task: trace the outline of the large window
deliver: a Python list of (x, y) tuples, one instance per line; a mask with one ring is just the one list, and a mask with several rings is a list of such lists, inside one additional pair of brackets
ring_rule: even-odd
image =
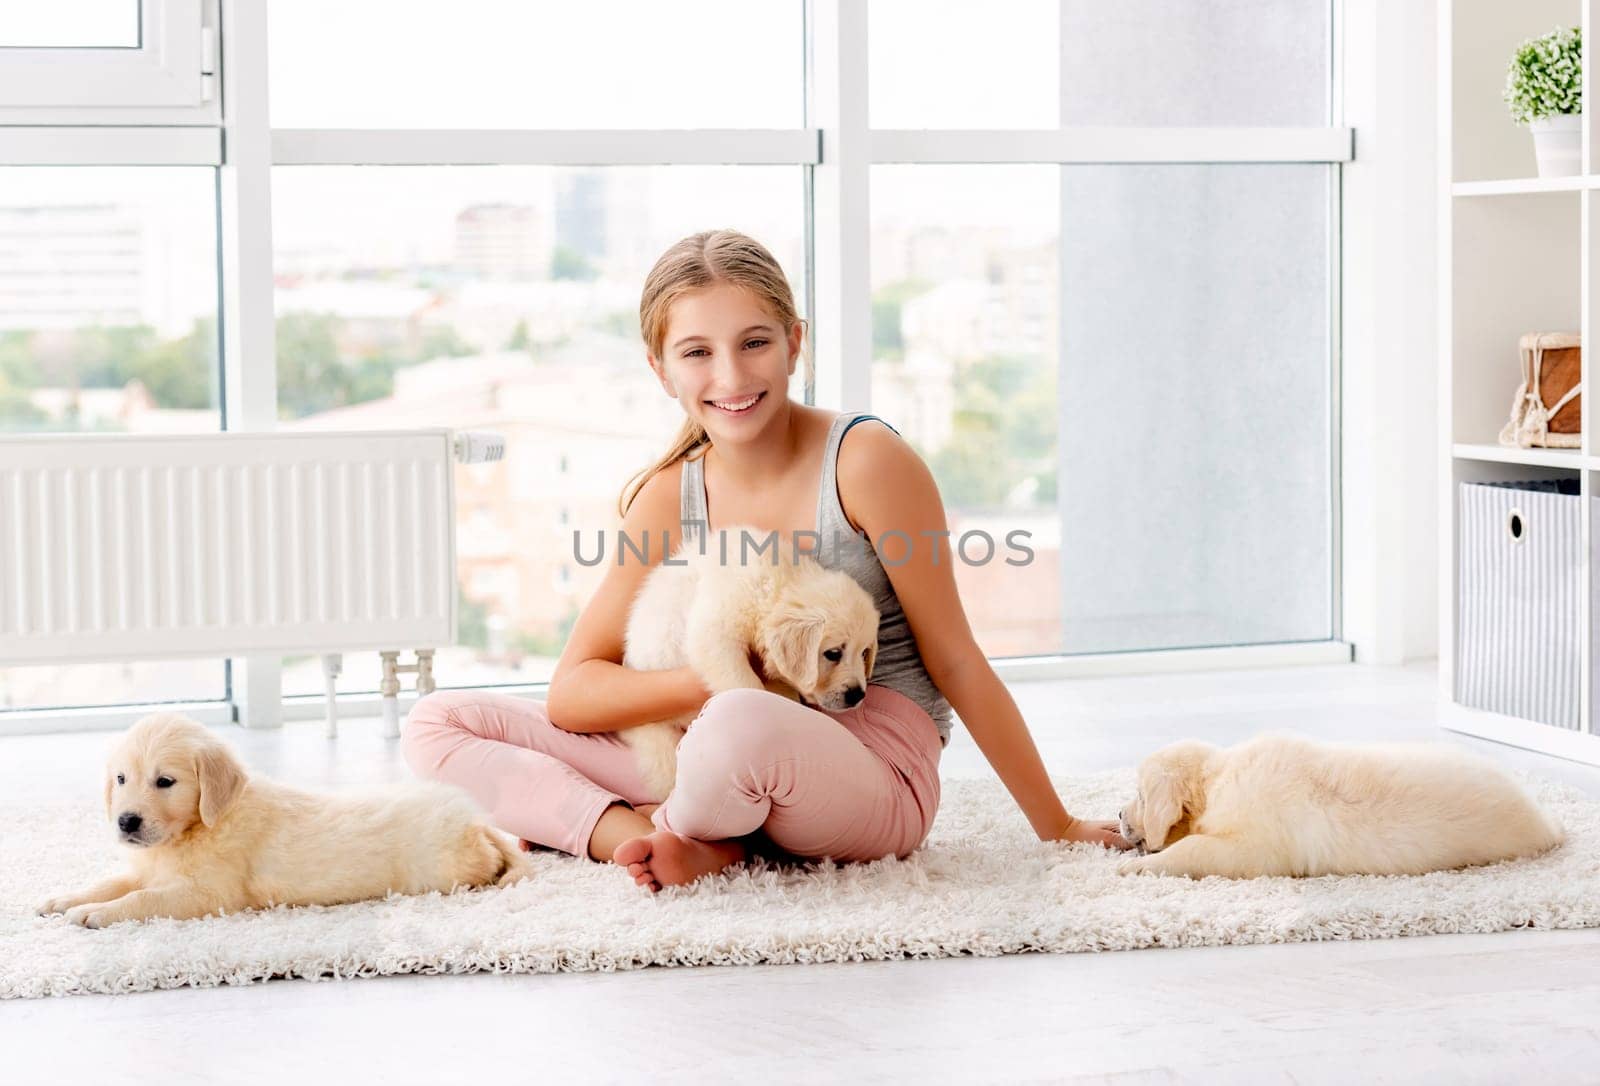
[(1064, 0), (1061, 6), (1062, 125), (1139, 126), (1318, 126), (1330, 123), (1332, 107), (1332, 4), (1325, 0), (1214, 0), (1173, 4), (1167, 0)]
[(58, 0), (50, 5), (17, 5), (0, 12), (0, 47), (99, 48), (137, 48), (140, 41), (140, 0)]
[[(584, 531), (587, 545), (612, 522), (622, 481), (664, 451), (682, 420), (681, 409), (661, 392), (645, 364), (638, 318), (640, 285), (656, 257), (676, 240), (711, 223), (739, 228), (769, 246), (785, 268), (797, 298), (805, 298), (802, 176), (798, 167), (640, 167), (566, 168), (508, 167), (282, 167), (274, 176), (276, 311), (280, 427), (287, 429), (449, 427), (499, 431), (509, 439), (504, 464), (463, 466), (456, 471), (460, 644), (439, 656), (439, 674), (454, 685), (546, 681), (574, 620), (605, 570), (573, 559), (572, 532)], [(284, 661), (284, 689), (291, 694), (322, 691), (320, 661), (307, 657)], [(351, 655), (340, 689), (375, 691), (380, 676), (375, 656)]]
[[(216, 0), (51, 0), (47, 3), (19, 2), (0, 5), (0, 119), (8, 123), (56, 122), (77, 124), (200, 123), (217, 121), (212, 36), (217, 23)], [(44, 112), (38, 117), (12, 116), (25, 108)]]
[[(1337, 245), (1337, 168), (1317, 161), (1280, 164), (1275, 129), (1326, 125), (1332, 118), (1330, 5), (1320, 0), (1277, 4), (1039, 1), (976, 12), (958, 4), (931, 20), (928, 6), (892, 0), (871, 5), (871, 123), (885, 129), (1047, 129), (1077, 133), (1056, 164), (874, 165), (871, 192), (873, 339), (871, 403), (916, 445), (939, 479), (954, 534), (982, 541), (1027, 532), (1025, 565), (957, 561), (956, 576), (976, 635), (989, 656), (1080, 654), (1325, 640), (1336, 636), (1334, 471), (1336, 459), (1333, 255)], [(896, 133), (897, 145), (946, 163), (945, 146), (971, 138), (999, 159), (1050, 146), (1048, 134), (957, 133)]]
[(214, 170), (202, 168), (64, 168), (0, 167), (0, 423), (6, 430), (175, 432), (219, 430), (216, 246)]
[[(969, 620), (982, 648), (993, 657), (1061, 652), (1063, 603), (1061, 585), (1062, 523), (1058, 501), (1058, 403), (1061, 240), (1058, 167), (1042, 165), (875, 166), (872, 180), (873, 410), (898, 428), (931, 467), (939, 484), (954, 542), (969, 539), (953, 568)], [(1031, 557), (1007, 544), (1012, 532), (1024, 532)], [(997, 544), (991, 557), (985, 538)]]
[(869, 5), (869, 123), (880, 129), (1040, 129), (1056, 127), (1060, 113), (1059, 84), (1061, 46), (1059, 0), (1010, 0), (1002, 4), (928, 3), (915, 0), (873, 0)]
[[(955, 535), (1027, 533), (1027, 563), (959, 561), (956, 575), (979, 642), (994, 659), (1324, 641), (1338, 636), (1336, 344), (1340, 163), (1349, 158), (1350, 133), (1338, 128), (1330, 0), (914, 2), (910, 0), (549, 4), (471, 0), (431, 11), (374, 0), (221, 5), (215, 0), (78, 0), (0, 16), (0, 123), (18, 125), (0, 148), (0, 429), (43, 431), (457, 427), (501, 430), (510, 439), (504, 462), (457, 468), (459, 640), (437, 662), (443, 685), (526, 684), (545, 680), (600, 571), (569, 561), (571, 532), (609, 527), (620, 486), (667, 445), (681, 416), (646, 372), (636, 316), (644, 274), (667, 245), (694, 230), (736, 226), (774, 249), (816, 334), (818, 383), (793, 392), (831, 409), (869, 409), (897, 427), (934, 469)], [(0, 709), (228, 698), (221, 661), (0, 670)], [(315, 659), (250, 660), (269, 692), (320, 693)], [(347, 656), (342, 691), (374, 691), (377, 660)]]
[(1324, 165), (1063, 166), (1062, 362), (1059, 392), (1059, 498), (1063, 619), (1061, 651), (1076, 653), (1318, 640), (1333, 637), (1331, 480), (1331, 374), (1328, 246), (1331, 170)]
[[(0, 432), (202, 432), (219, 430), (215, 170), (202, 167), (0, 167)], [(0, 710), (169, 701), (205, 701), (225, 697), (224, 669), (219, 661), (191, 660), (0, 669)]]
[(567, 4), (528, 3), (523, 0), (461, 0), (404, 18), (391, 0), (271, 0), (271, 122), (278, 128), (681, 129), (793, 128), (803, 123), (802, 6), (799, 2), (751, 3), (746, 0), (598, 0)]

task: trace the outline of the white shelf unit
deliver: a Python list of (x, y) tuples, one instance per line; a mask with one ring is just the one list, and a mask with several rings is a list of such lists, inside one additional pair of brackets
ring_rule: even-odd
[[(1585, 345), (1585, 378), (1600, 299), (1596, 293), (1596, 250), (1600, 235), (1600, 155), (1596, 149), (1590, 34), (1600, 0), (1519, 0), (1515, 3), (1442, 0), (1439, 6), (1439, 239), (1440, 625), (1441, 724), (1453, 730), (1600, 766), (1600, 731), (1593, 711), (1600, 699), (1591, 649), (1600, 615), (1591, 587), (1600, 585), (1589, 515), (1581, 517), (1583, 554), (1580, 728), (1573, 730), (1464, 707), (1454, 697), (1457, 626), (1457, 546), (1460, 526), (1459, 483), (1518, 479), (1577, 479), (1584, 511), (1600, 490), (1600, 444), (1592, 438), (1590, 395), (1582, 397), (1582, 449), (1509, 449), (1497, 443), (1519, 380), (1517, 340), (1526, 331), (1580, 331)], [(1574, 177), (1537, 178), (1531, 134), (1513, 122), (1500, 94), (1516, 45), (1562, 25), (1583, 27), (1584, 59), (1582, 174)]]

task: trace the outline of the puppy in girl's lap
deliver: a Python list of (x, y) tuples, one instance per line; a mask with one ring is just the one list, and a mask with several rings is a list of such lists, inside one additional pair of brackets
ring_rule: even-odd
[(386, 896), (390, 892), (410, 894), (516, 882), (532, 870), (511, 842), (485, 824), (473, 802), (460, 790), (441, 784), (407, 784), (361, 795), (321, 796), (250, 776), (231, 749), (202, 725), (178, 714), (157, 712), (136, 722), (110, 759), (104, 789), (105, 809), (121, 843), (129, 847), (129, 870), (81, 892), (51, 899), (38, 908), (42, 915), (65, 912), (69, 920), (90, 927), (161, 917), (184, 919), (279, 905), (333, 905)]
[[(746, 525), (709, 532), (704, 547), (688, 542), (647, 576), (631, 606), (625, 637), (624, 666), (648, 670), (691, 666), (713, 693), (736, 689), (767, 689), (830, 712), (845, 711), (860, 703), (873, 670), (880, 616), (870, 596), (848, 573), (824, 568), (812, 557), (785, 552), (779, 536)], [(689, 716), (624, 729), (616, 734), (635, 751), (643, 780), (653, 800), (664, 800), (676, 778), (676, 746), (694, 718)]]
[(1226, 877), (1420, 874), (1541, 854), (1562, 842), (1563, 830), (1504, 770), (1479, 755), (1444, 743), (1331, 744), (1287, 733), (1268, 733), (1226, 749), (1196, 740), (1174, 743), (1152, 754), (1139, 768), (1137, 797), (1120, 815), (1120, 833), (1147, 854), (1122, 861), (1120, 873)]

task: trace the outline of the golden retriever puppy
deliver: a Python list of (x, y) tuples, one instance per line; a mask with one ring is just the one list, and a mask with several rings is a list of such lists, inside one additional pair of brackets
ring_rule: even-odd
[(1444, 744), (1406, 743), (1333, 744), (1285, 733), (1267, 733), (1225, 749), (1197, 741), (1182, 741), (1158, 750), (1139, 766), (1137, 798), (1120, 813), (1122, 835), (1148, 853), (1123, 862), (1118, 871), (1200, 877), (1314, 876), (1351, 874), (1414, 875), (1535, 855), (1562, 843), (1564, 830), (1503, 770), (1480, 755)]
[(110, 759), (104, 791), (106, 811), (120, 842), (130, 847), (130, 870), (79, 893), (52, 899), (38, 909), (41, 915), (65, 912), (70, 921), (95, 928), (122, 921), (166, 917), (182, 919), (277, 905), (331, 905), (387, 896), (519, 881), (532, 869), (514, 845), (486, 825), (468, 796), (446, 785), (407, 785), (359, 797), (317, 795), (249, 776), (230, 748), (203, 726), (179, 714), (159, 713), (144, 717), (131, 728)]
[[(769, 689), (829, 711), (843, 711), (861, 702), (874, 665), (880, 616), (869, 594), (846, 572), (825, 569), (810, 556), (785, 554), (779, 536), (749, 527), (731, 527), (707, 534), (705, 548), (688, 542), (648, 575), (632, 603), (625, 635), (624, 666), (648, 670), (691, 666), (713, 693), (742, 688)], [(617, 733), (635, 752), (644, 784), (655, 801), (664, 800), (675, 782), (677, 744), (693, 719), (693, 715), (624, 729)], [(752, 667), (752, 657), (758, 658), (766, 680)]]

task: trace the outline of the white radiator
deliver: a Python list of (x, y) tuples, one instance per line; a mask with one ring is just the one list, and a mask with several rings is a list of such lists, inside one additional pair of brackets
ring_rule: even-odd
[[(205, 435), (44, 435), (0, 437), (0, 665), (196, 656), (215, 657), (411, 648), (427, 650), (454, 643), (456, 622), (453, 458), (470, 446), (446, 430), (404, 432), (211, 434)], [(491, 444), (490, 453), (472, 459), (498, 459), (503, 448)]]

